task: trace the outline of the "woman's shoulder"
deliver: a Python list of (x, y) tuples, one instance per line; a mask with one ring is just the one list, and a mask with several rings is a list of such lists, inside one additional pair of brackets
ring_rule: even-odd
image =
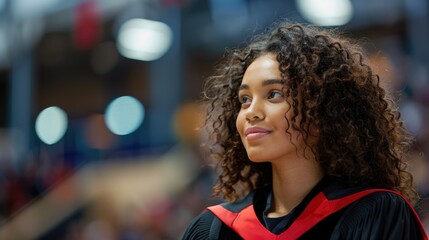
[[(375, 239), (420, 239), (421, 231), (418, 220), (412, 207), (402, 196), (397, 193), (386, 191), (377, 191), (362, 198), (353, 203), (346, 209), (339, 222), (337, 232), (347, 239)], [(360, 238), (354, 238), (359, 234)]]
[(359, 217), (361, 215), (365, 213), (367, 214), (380, 215), (389, 215), (394, 212), (401, 212), (406, 215), (414, 216), (414, 212), (411, 205), (398, 193), (391, 191), (385, 191), (381, 190), (372, 193), (358, 200), (354, 203), (350, 205), (345, 214)]
[(215, 218), (214, 214), (210, 211), (206, 210), (199, 215), (195, 217), (182, 236), (182, 240), (189, 239), (197, 240), (200, 239), (209, 239), (209, 235), (211, 226), (214, 218)]
[(184, 233), (181, 238), (183, 240), (195, 240), (220, 239), (237, 240), (241, 240), (242, 238), (230, 228), (223, 224), (221, 220), (214, 214), (210, 211), (206, 210), (195, 218), (189, 226)]

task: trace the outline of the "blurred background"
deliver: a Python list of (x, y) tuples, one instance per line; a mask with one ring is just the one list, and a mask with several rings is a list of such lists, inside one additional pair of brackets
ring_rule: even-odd
[(240, 46), (253, 34), (261, 32), (274, 21), (283, 18), (298, 22), (315, 24), (329, 28), (336, 27), (346, 32), (347, 36), (361, 41), (375, 70), (397, 101), (407, 128), (418, 140), (409, 157), (410, 169), (414, 175), (416, 186), (423, 198), (417, 209), (427, 228), (429, 224), (429, 201), (424, 200), (429, 196), (429, 126), (429, 2), (425, 0), (59, 0), (0, 0), (0, 239), (178, 239), (190, 220), (207, 206), (221, 201), (210, 197), (211, 187), (215, 180), (213, 170), (206, 165), (209, 161), (206, 149), (199, 146), (206, 140), (205, 133), (198, 131), (204, 110), (198, 103), (204, 79), (212, 73), (214, 66), (228, 49)]

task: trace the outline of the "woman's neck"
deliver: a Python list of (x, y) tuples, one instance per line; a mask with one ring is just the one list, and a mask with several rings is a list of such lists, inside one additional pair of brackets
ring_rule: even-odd
[(289, 159), (286, 161), (272, 163), (273, 181), (273, 196), (270, 210), (267, 217), (279, 217), (287, 214), (301, 202), (305, 197), (323, 177), (323, 172), (319, 164), (314, 159), (297, 158), (295, 159)]

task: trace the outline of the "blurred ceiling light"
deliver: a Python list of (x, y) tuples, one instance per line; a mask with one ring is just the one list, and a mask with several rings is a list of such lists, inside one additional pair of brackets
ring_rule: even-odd
[(131, 19), (124, 23), (119, 29), (117, 45), (118, 51), (124, 56), (132, 59), (146, 61), (152, 61), (158, 59), (164, 55), (171, 46), (173, 36), (172, 31), (169, 26), (161, 22), (154, 21), (143, 19)]
[(66, 113), (60, 108), (55, 106), (52, 106), (47, 108), (40, 112), (36, 119), (35, 127), (36, 133), (40, 140), (49, 145), (53, 144), (59, 141), (64, 135), (67, 129), (68, 122)]
[(321, 26), (338, 26), (347, 24), (352, 18), (353, 14), (353, 6), (350, 0), (295, 0), (299, 11), (305, 19), (309, 21), (314, 24)]
[(109, 130), (115, 134), (120, 135), (125, 135), (129, 134), (133, 132), (139, 128), (143, 121), (145, 112), (142, 104), (138, 100), (133, 97), (129, 96), (122, 96), (112, 101), (108, 106), (105, 113), (105, 118), (106, 124)]

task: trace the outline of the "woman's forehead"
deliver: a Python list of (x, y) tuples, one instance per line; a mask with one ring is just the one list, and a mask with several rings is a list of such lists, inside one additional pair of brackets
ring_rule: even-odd
[(274, 54), (267, 54), (260, 56), (253, 61), (248, 67), (244, 73), (242, 81), (253, 80), (251, 79), (258, 78), (273, 79), (277, 79), (281, 78), (281, 73), (279, 69), (279, 64)]

